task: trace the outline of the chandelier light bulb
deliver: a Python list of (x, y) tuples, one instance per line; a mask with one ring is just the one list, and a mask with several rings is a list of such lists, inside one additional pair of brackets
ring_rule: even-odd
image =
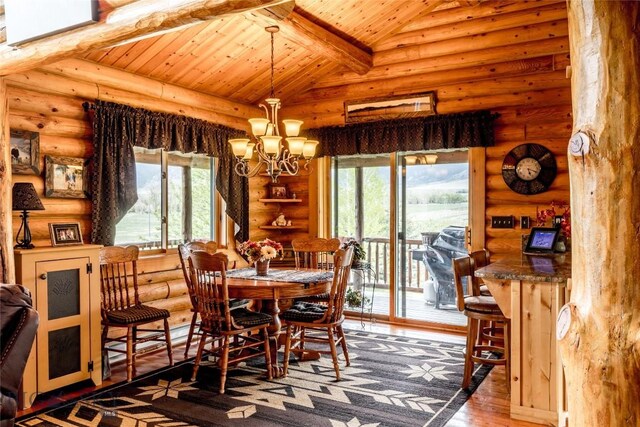
[(234, 139), (230, 139), (229, 142), (232, 148), (232, 151), (235, 157), (239, 158), (243, 158), (247, 151), (247, 146), (250, 140), (245, 138), (238, 138)]
[(304, 122), (300, 120), (296, 120), (284, 119), (286, 120), (282, 120), (282, 122), (285, 126), (285, 132), (287, 137), (298, 137), (300, 132), (300, 129), (303, 123)]

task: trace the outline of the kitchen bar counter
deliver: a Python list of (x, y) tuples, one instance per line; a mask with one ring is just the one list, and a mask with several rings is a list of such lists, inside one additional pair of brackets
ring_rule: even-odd
[(511, 418), (530, 421), (550, 425), (564, 425), (566, 415), (564, 399), (564, 379), (556, 339), (556, 317), (561, 308), (569, 299), (569, 287), (571, 272), (571, 254), (567, 253), (548, 257), (523, 255), (508, 256), (477, 270), (475, 275), (481, 278), (488, 287), (506, 317), (511, 320)]

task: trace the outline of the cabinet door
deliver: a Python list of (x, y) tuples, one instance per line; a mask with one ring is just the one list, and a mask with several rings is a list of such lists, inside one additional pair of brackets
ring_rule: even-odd
[(39, 331), (37, 335), (38, 385), (38, 392), (41, 393), (90, 378), (89, 366), (90, 354), (90, 311), (89, 307), (90, 297), (89, 275), (87, 271), (88, 258), (76, 258), (56, 261), (36, 262), (36, 279), (37, 307), (40, 317)]

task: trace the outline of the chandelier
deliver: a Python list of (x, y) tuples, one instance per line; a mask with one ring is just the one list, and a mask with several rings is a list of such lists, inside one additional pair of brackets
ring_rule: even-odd
[[(297, 175), (301, 169), (311, 173), (310, 161), (314, 158), (318, 141), (308, 139), (299, 135), (303, 120), (282, 120), (286, 135), (287, 149), (283, 146), (278, 125), (278, 111), (281, 107), (280, 99), (275, 97), (274, 84), (274, 34), (279, 31), (279, 27), (272, 26), (265, 29), (271, 36), (271, 90), (270, 97), (264, 100), (269, 105), (259, 104), (265, 111), (266, 118), (253, 118), (249, 119), (255, 142), (248, 138), (229, 139), (233, 154), (236, 159), (235, 171), (238, 175), (251, 178), (264, 169), (274, 183), (283, 172), (289, 175)], [(250, 161), (253, 157), (253, 152), (257, 153), (257, 164), (251, 166)]]

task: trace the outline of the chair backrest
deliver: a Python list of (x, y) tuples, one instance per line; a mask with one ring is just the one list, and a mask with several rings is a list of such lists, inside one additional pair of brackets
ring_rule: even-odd
[(333, 258), (334, 267), (333, 268), (334, 275), (333, 276), (332, 286), (330, 291), (328, 305), (326, 313), (322, 321), (327, 322), (334, 322), (340, 320), (343, 316), (346, 295), (346, 291), (350, 273), (353, 256), (353, 248), (349, 247), (347, 250), (339, 249), (334, 253)]
[(138, 293), (137, 270), (137, 262), (139, 255), (139, 250), (137, 246), (112, 246), (102, 248), (100, 252), (101, 294), (102, 313), (104, 318), (106, 312), (116, 310), (125, 309), (140, 304)]
[(329, 239), (319, 238), (312, 238), (310, 239), (295, 239), (291, 241), (295, 259), (296, 268), (313, 268), (327, 270), (333, 268), (333, 253), (340, 248), (340, 240), (336, 238)]
[(474, 260), (469, 255), (464, 257), (456, 258), (452, 260), (452, 264), (454, 276), (454, 281), (456, 292), (456, 304), (459, 311), (464, 311), (465, 307), (464, 298), (465, 297), (463, 283), (463, 278), (467, 277), (467, 283), (472, 283), (474, 271)]
[(212, 254), (205, 251), (195, 251), (189, 255), (189, 269), (197, 303), (197, 309), (200, 314), (202, 328), (215, 333), (232, 328), (229, 306), (228, 288), (226, 278), (226, 267), (229, 259), (222, 253), (216, 253)]
[(188, 266), (188, 260), (190, 255), (193, 251), (200, 250), (212, 254), (216, 252), (218, 245), (216, 241), (201, 242), (197, 241), (196, 241), (178, 245), (178, 252), (185, 281), (194, 308), (196, 308), (196, 303), (194, 295), (195, 295)]
[[(475, 270), (487, 266), (490, 262), (490, 252), (486, 249), (481, 249), (470, 253), (469, 256), (473, 259), (474, 263), (474, 268), (473, 272), (475, 273)], [(472, 274), (472, 282), (473, 288), (472, 295), (480, 295), (480, 287), (482, 283), (482, 279), (475, 277), (475, 274)]]

